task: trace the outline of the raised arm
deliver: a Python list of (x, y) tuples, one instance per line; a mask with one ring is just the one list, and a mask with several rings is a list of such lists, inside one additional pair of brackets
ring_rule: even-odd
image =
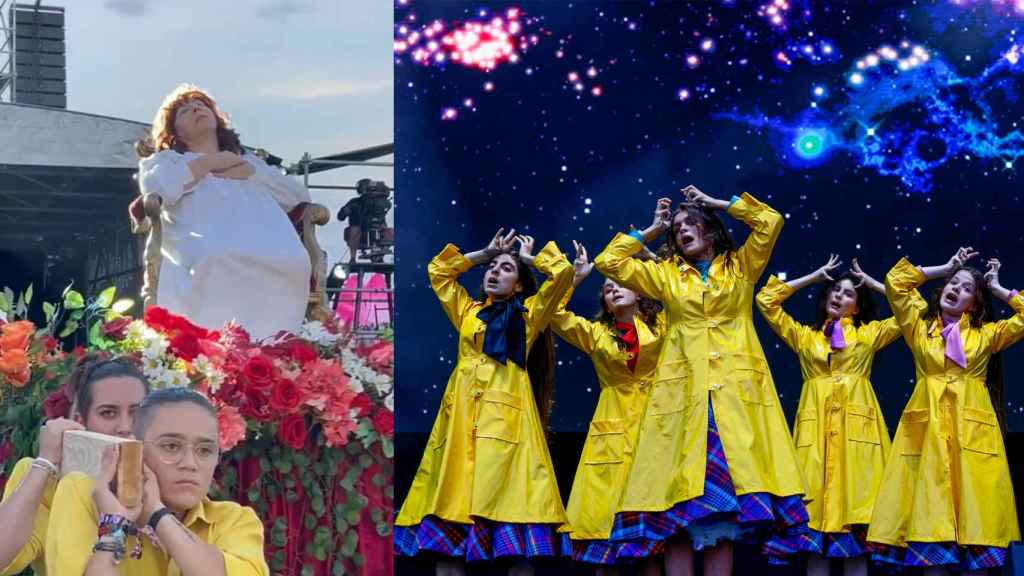
[[(533, 265), (547, 278), (539, 288), (537, 293), (526, 300), (525, 305), (527, 309), (526, 318), (528, 334), (537, 335), (547, 327), (558, 309), (560, 304), (572, 288), (574, 273), (573, 267), (565, 256), (553, 241), (549, 241), (541, 251), (532, 260)], [(530, 241), (532, 249), (532, 237)]]
[(1012, 317), (994, 322), (986, 323), (983, 328), (989, 340), (991, 352), (999, 352), (1020, 340), (1024, 335), (1024, 298), (1016, 290), (1011, 291), (1003, 287), (999, 280), (1000, 261), (993, 258), (988, 261), (988, 267), (984, 277), (990, 291), (993, 295), (1011, 306), (1015, 313)]
[(782, 306), (783, 302), (796, 292), (797, 288), (781, 281), (776, 276), (772, 275), (765, 286), (757, 294), (756, 303), (763, 316), (773, 330), (789, 347), (795, 351), (801, 347), (801, 341), (810, 331), (807, 326), (802, 325), (785, 312)]
[(917, 288), (927, 280), (925, 273), (905, 258), (901, 258), (899, 262), (887, 273), (885, 283), (886, 295), (900, 329), (909, 341), (912, 337), (921, 317), (921, 311), (927, 309), (927, 302), (920, 294)]
[(594, 265), (589, 261), (585, 247), (574, 240), (576, 256), (573, 262), (574, 277), (573, 282), (573, 288), (563, 297), (551, 321), (551, 328), (564, 340), (589, 355), (596, 349), (597, 331), (600, 327), (595, 323), (577, 315), (567, 309), (566, 305), (575, 289), (589, 274), (592, 270)]
[(751, 230), (747, 239), (737, 251), (736, 255), (741, 268), (750, 282), (756, 282), (766, 268), (775, 245), (784, 223), (783, 216), (770, 207), (744, 192), (727, 210), (729, 214), (750, 226)]

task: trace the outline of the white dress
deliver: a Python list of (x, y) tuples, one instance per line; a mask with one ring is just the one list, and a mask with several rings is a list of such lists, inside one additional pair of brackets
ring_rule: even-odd
[(187, 164), (200, 155), (164, 150), (140, 161), (139, 181), (143, 195), (154, 194), (162, 198), (162, 255), (156, 304), (209, 329), (218, 329), (233, 319), (256, 340), (270, 336), (281, 330), (297, 331), (303, 320), (309, 293), (311, 266), (309, 257), (286, 213), (301, 202), (310, 202), (308, 190), (297, 180), (282, 173), (249, 153), (242, 157), (254, 167), (254, 175), (245, 180), (222, 178), (209, 174), (187, 190), (186, 185), (194, 179)]

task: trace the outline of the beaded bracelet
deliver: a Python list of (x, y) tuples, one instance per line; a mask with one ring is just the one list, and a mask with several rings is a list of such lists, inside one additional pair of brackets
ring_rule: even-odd
[[(125, 542), (128, 536), (135, 536), (135, 543), (132, 550), (131, 558), (138, 559), (142, 557), (142, 546), (138, 536), (139, 532), (134, 523), (121, 515), (101, 514), (99, 520), (98, 533), (99, 539), (94, 550), (101, 550), (113, 552), (115, 556), (115, 564), (123, 560), (125, 549)], [(115, 549), (106, 550), (100, 545), (113, 548), (120, 548), (119, 552)]]

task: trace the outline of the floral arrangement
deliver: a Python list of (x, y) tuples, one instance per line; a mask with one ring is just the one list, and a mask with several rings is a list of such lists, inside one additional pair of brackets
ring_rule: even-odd
[[(156, 306), (147, 309), (140, 320), (124, 314), (134, 305), (130, 300), (115, 300), (115, 289), (109, 288), (90, 301), (68, 287), (60, 304), (42, 304), (47, 323), (42, 328), (25, 319), (32, 297), (31, 288), (17, 297), (7, 288), (0, 297), (0, 459), (5, 477), (18, 457), (33, 455), (40, 420), (69, 415), (73, 394), (62, 382), (85, 353), (134, 357), (154, 388), (188, 387), (203, 393), (217, 409), (222, 459), (212, 496), (232, 499), (256, 508), (268, 527), (268, 559), (275, 571), (301, 565), (303, 573), (349, 573), (363, 564), (357, 527), (369, 521), (380, 538), (389, 538), (394, 419), (393, 372), (393, 344), (388, 334), (375, 341), (359, 343), (347, 330), (313, 321), (305, 323), (296, 334), (282, 332), (265, 342), (254, 342), (243, 329), (231, 323), (215, 332)], [(65, 353), (60, 340), (87, 326), (88, 343)], [(377, 507), (364, 513), (370, 491), (381, 492)], [(301, 550), (288, 549), (307, 539)], [(295, 514), (296, 502), (307, 508)]]

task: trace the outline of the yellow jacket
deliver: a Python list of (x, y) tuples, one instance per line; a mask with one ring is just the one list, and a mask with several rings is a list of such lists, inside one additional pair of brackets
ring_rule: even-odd
[[(51, 478), (48, 482), (33, 520), (34, 525), (33, 531), (28, 540), (15, 557), (0, 573), (3, 576), (9, 576), (19, 574), (30, 565), (36, 576), (46, 576), (46, 570), (43, 555), (49, 518), (57, 482)], [(3, 499), (6, 500), (20, 485), (24, 478), (31, 469), (32, 458), (22, 458), (15, 466), (4, 490)]]
[[(48, 530), (46, 542), (46, 559), (47, 573), (57, 575), (79, 575), (83, 573), (98, 537), (98, 515), (92, 494), (94, 486), (93, 479), (79, 472), (73, 472), (62, 478), (58, 485), (54, 499), (55, 514)], [(223, 553), (226, 576), (269, 576), (270, 572), (264, 557), (263, 525), (253, 509), (231, 502), (212, 501), (204, 499), (184, 517), (182, 524), (203, 541), (217, 548)], [(118, 573), (124, 576), (180, 576), (181, 572), (176, 563), (164, 552), (154, 548), (147, 537), (140, 535), (143, 547), (141, 559), (132, 559), (128, 554), (118, 567)], [(125, 547), (129, 553), (134, 543), (134, 538), (129, 537)]]
[(789, 430), (752, 320), (754, 284), (764, 270), (783, 223), (782, 215), (745, 193), (729, 209), (729, 213), (752, 227), (746, 243), (733, 253), (717, 255), (710, 267), (707, 285), (698, 271), (680, 258), (662, 262), (639, 261), (630, 257), (642, 248), (641, 241), (619, 233), (595, 262), (600, 272), (620, 284), (665, 304), (669, 331), (638, 443), (637, 452), (621, 510), (660, 511), (703, 494), (706, 459), (707, 413), (710, 396), (737, 495), (762, 491), (781, 496), (805, 492)]
[[(474, 300), (458, 282), (458, 277), (473, 265), (450, 243), (428, 265), (429, 280), (449, 319), (459, 332), (458, 362), (450, 378), (421, 462), (395, 524), (406, 527), (418, 524), (424, 516), (433, 515), (452, 522), (473, 523), (472, 516), (510, 523), (564, 523), (566, 518), (547, 444), (533, 395), (527, 371), (510, 361), (501, 366), (482, 351), (486, 326), (476, 315), (485, 305)], [(524, 300), (528, 348), (549, 323), (562, 298), (572, 286), (573, 267), (552, 241), (535, 258), (535, 266), (548, 277), (536, 294)]]
[(1018, 295), (1009, 302), (1016, 314), (1010, 318), (972, 327), (967, 313), (961, 318), (959, 327), (968, 368), (963, 369), (946, 359), (940, 319), (927, 321), (920, 312), (926, 305), (916, 288), (926, 280), (921, 271), (904, 258), (887, 274), (886, 294), (914, 357), (917, 384), (903, 412), (893, 443), (893, 451), (884, 473), (868, 535), (868, 540), (905, 547), (906, 542), (956, 542), (961, 545), (1008, 546), (1008, 542), (1021, 540), (1005, 447), (985, 382), (989, 357), (1024, 337), (1024, 296)]
[(635, 322), (639, 344), (639, 352), (634, 372), (628, 368), (629, 353), (619, 347), (614, 328), (578, 316), (562, 307), (552, 319), (551, 326), (560, 337), (590, 356), (596, 371), (601, 391), (576, 473), (567, 509), (570, 537), (577, 540), (608, 539), (615, 514), (632, 463), (638, 431), (665, 336), (665, 318), (663, 313), (659, 314), (653, 330), (642, 320), (636, 317)]
[(757, 295), (757, 304), (768, 324), (798, 356), (804, 382), (797, 412), (794, 434), (798, 460), (808, 485), (809, 528), (824, 532), (849, 532), (852, 525), (869, 523), (890, 446), (888, 431), (870, 379), (875, 353), (900, 336), (899, 325), (894, 317), (855, 326), (851, 317), (843, 318), (840, 323), (847, 347), (834, 353), (823, 331), (797, 322), (783, 310), (782, 304), (795, 291), (773, 275)]

